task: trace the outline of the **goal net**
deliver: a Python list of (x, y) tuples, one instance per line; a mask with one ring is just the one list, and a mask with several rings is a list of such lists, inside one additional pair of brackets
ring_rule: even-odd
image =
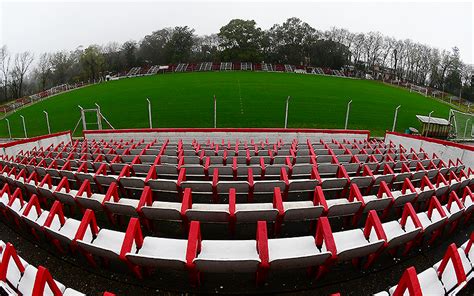
[(412, 84), (410, 87), (410, 92), (416, 92), (424, 96), (428, 96), (428, 88), (415, 85)]
[(474, 140), (474, 114), (466, 113), (451, 109), (450, 111), (451, 133), (454, 138), (458, 140), (465, 140), (470, 141)]

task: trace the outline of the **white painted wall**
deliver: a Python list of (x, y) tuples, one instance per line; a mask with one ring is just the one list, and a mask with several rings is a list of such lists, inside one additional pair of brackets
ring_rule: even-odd
[(363, 140), (367, 139), (367, 134), (343, 133), (317, 132), (286, 132), (238, 132), (195, 132), (197, 131), (183, 132), (179, 131), (175, 132), (145, 131), (138, 131), (111, 133), (104, 132), (98, 133), (85, 134), (85, 139), (90, 140), (94, 139), (97, 140), (132, 140), (130, 139), (150, 141), (157, 139), (168, 139), (172, 142), (177, 142), (180, 138), (184, 141), (189, 142), (195, 139), (208, 140), (219, 142), (223, 140), (228, 141), (235, 142), (237, 138), (241, 141), (253, 139), (259, 141), (267, 139), (272, 142), (281, 139), (287, 142), (296, 138), (300, 142), (305, 142), (308, 138), (313, 142), (321, 140), (329, 142), (333, 139), (340, 141), (346, 139), (350, 141), (357, 140)]
[(13, 142), (14, 145), (9, 147), (1, 147), (0, 152), (1, 155), (14, 156), (21, 150), (26, 151), (33, 149), (33, 147), (39, 148), (41, 147), (46, 148), (52, 144), (56, 146), (62, 142), (67, 143), (72, 140), (70, 133), (59, 135), (53, 135), (49, 137), (44, 137), (32, 138), (27, 142), (22, 143), (19, 140), (20, 143), (16, 144)]
[(392, 134), (388, 133), (385, 138), (385, 142), (388, 143), (391, 141), (396, 145), (402, 144), (406, 149), (410, 150), (411, 147), (418, 152), (420, 147), (424, 149), (427, 154), (431, 157), (433, 153), (436, 153), (441, 159), (447, 163), (451, 160), (455, 162), (458, 158), (465, 164), (466, 168), (474, 168), (474, 151), (454, 146), (429, 141), (429, 137), (426, 140), (422, 139), (417, 139), (400, 135)]

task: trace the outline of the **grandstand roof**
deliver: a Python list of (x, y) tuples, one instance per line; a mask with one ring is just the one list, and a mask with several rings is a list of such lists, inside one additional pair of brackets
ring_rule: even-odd
[(426, 123), (442, 125), (450, 125), (450, 122), (447, 120), (443, 118), (431, 117), (431, 118), (428, 116), (416, 115), (416, 116), (422, 123)]

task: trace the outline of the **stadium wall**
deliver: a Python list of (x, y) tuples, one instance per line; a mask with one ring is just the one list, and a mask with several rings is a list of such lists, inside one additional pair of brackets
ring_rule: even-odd
[(448, 141), (425, 137), (398, 133), (396, 132), (387, 132), (385, 138), (385, 143), (389, 143), (391, 141), (397, 146), (400, 144), (409, 150), (412, 148), (417, 151), (421, 148), (431, 156), (435, 152), (443, 161), (447, 162), (451, 159), (453, 160), (460, 159), (465, 164), (466, 168), (474, 168), (474, 146), (470, 146)]
[(71, 131), (66, 131), (53, 134), (36, 137), (20, 140), (2, 144), (0, 144), (0, 155), (14, 156), (18, 154), (21, 150), (25, 150), (24, 151), (33, 149), (34, 147), (39, 148), (41, 147), (46, 148), (52, 144), (56, 146), (62, 142), (66, 143), (72, 140)]
[(197, 138), (204, 138), (213, 141), (222, 141), (222, 139), (233, 141), (238, 140), (253, 139), (256, 141), (266, 140), (273, 141), (280, 139), (288, 141), (295, 139), (299, 141), (305, 141), (308, 139), (315, 141), (323, 140), (329, 142), (334, 139), (340, 141), (346, 139), (350, 141), (357, 140), (368, 140), (371, 133), (367, 130), (308, 129), (286, 129), (264, 128), (259, 129), (249, 128), (202, 128), (188, 129), (184, 128), (180, 129), (172, 129), (160, 128), (158, 129), (135, 129), (113, 130), (87, 130), (83, 132), (84, 138), (88, 140), (119, 140), (144, 139), (145, 141), (152, 140), (156, 138), (166, 138), (172, 141), (180, 139), (191, 141)]

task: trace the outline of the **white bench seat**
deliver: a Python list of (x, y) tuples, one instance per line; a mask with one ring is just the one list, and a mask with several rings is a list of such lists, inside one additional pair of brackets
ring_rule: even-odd
[[(25, 270), (23, 275), (19, 283), (17, 288), (19, 292), (23, 295), (32, 295), (36, 279), (36, 277), (38, 270), (37, 268), (31, 265), (28, 265)], [(55, 296), (50, 288), (46, 283), (43, 293), (44, 296)], [(64, 292), (65, 290), (66, 289), (64, 285), (56, 281), (55, 282), (61, 292)]]
[(235, 209), (235, 215), (238, 222), (255, 222), (260, 220), (269, 221), (275, 221), (278, 214), (278, 210), (274, 208), (272, 203), (248, 203), (244, 204), (242, 203), (237, 203)]
[(282, 238), (270, 239), (268, 240), (269, 262), (272, 269), (281, 269), (302, 268), (322, 265), (331, 256), (331, 252), (324, 250), (319, 250), (316, 245), (314, 236), (305, 236), (303, 237)]
[(135, 176), (131, 177), (124, 177), (120, 178), (120, 183), (124, 188), (129, 189), (140, 189), (144, 187), (145, 185), (145, 179), (144, 177), (140, 177)]
[(104, 205), (110, 212), (126, 216), (130, 216), (134, 217), (138, 216), (138, 214), (136, 210), (138, 206), (139, 202), (139, 200), (126, 198), (120, 198), (116, 203), (113, 199), (113, 198), (108, 201), (104, 203)]
[(304, 220), (314, 220), (321, 216), (324, 210), (324, 207), (320, 205), (316, 206), (314, 204), (312, 201), (292, 201), (288, 202), (283, 202), (284, 214), (284, 220), (288, 221), (295, 220), (299, 221)]
[[(439, 279), (436, 270), (431, 267), (426, 270), (418, 274), (418, 280), (420, 284), (421, 292), (422, 290), (423, 295), (445, 295), (445, 291), (443, 285)], [(397, 285), (389, 289), (390, 295), (393, 295), (398, 285)]]
[(193, 207), (186, 211), (186, 216), (191, 220), (195, 220), (205, 222), (228, 222), (230, 214), (229, 209), (229, 204), (212, 204), (196, 203), (191, 206)]
[(369, 239), (366, 239), (362, 230), (360, 229), (352, 229), (354, 230), (349, 230), (337, 232), (333, 233), (334, 240), (337, 247), (337, 252), (338, 260), (345, 261), (366, 256), (375, 252), (384, 244), (384, 241), (377, 238), (372, 230)]
[(328, 207), (328, 211), (327, 215), (328, 217), (341, 216), (349, 216), (354, 214), (357, 213), (362, 205), (363, 204), (359, 201), (354, 200), (352, 202), (345, 198), (339, 198), (337, 199), (327, 199), (326, 202)]
[[(115, 259), (119, 257), (123, 242), (125, 237), (125, 233), (123, 232), (106, 229), (101, 229), (98, 233), (95, 239), (90, 235), (86, 236), (82, 239), (77, 241), (80, 247), (88, 252), (93, 255), (111, 259)], [(133, 244), (131, 249), (132, 253), (136, 252), (136, 246), (137, 245)]]
[(140, 266), (153, 267), (180, 269), (184, 269), (186, 262), (187, 240), (181, 239), (160, 238), (148, 236), (144, 238), (142, 246), (137, 252), (131, 252), (126, 254), (127, 259), (131, 262)]
[(102, 205), (106, 195), (97, 193), (92, 193), (90, 197), (84, 196), (76, 196), (77, 201), (81, 206), (85, 208), (94, 210), (95, 212), (104, 210), (103, 209), (103, 205)]
[[(74, 240), (75, 236), (80, 225), (81, 221), (71, 218), (67, 218), (62, 226), (59, 222), (54, 223), (56, 216), (50, 227), (45, 227), (45, 229), (49, 234), (63, 243), (68, 244)], [(84, 237), (92, 238), (92, 234), (90, 232), (86, 232)]]
[(260, 260), (257, 250), (255, 240), (202, 240), (201, 245), (201, 251), (193, 261), (196, 265), (199, 271), (206, 272), (226, 273), (239, 272), (254, 272), (257, 270)]
[(382, 226), (387, 238), (387, 242), (388, 244), (387, 248), (392, 248), (397, 247), (411, 241), (421, 232), (421, 228), (405, 229), (402, 226), (398, 221), (389, 221), (391, 222), (382, 223)]
[(181, 220), (181, 203), (174, 202), (160, 201), (154, 201), (151, 206), (144, 206), (140, 209), (145, 217), (152, 220)]

